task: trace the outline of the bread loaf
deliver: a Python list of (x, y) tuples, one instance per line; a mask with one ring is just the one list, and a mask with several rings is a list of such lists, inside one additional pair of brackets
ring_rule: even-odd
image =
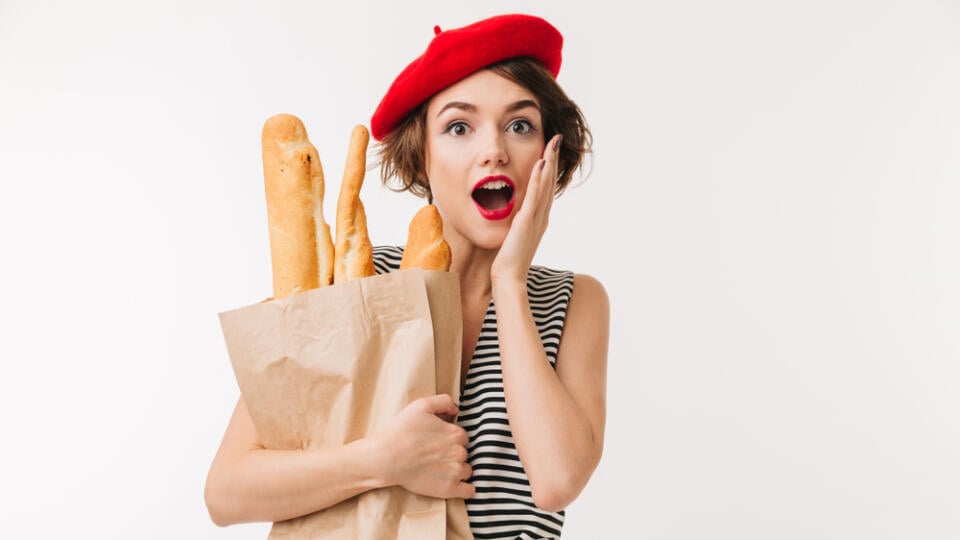
[[(367, 229), (365, 211), (359, 196), (364, 178), (369, 134), (365, 126), (357, 125), (352, 132), (337, 206), (335, 246), (323, 214), (324, 178), (318, 153), (308, 139), (303, 123), (296, 116), (281, 114), (267, 119), (262, 132), (262, 148), (275, 299), (319, 287), (375, 275), (371, 245)], [(417, 268), (448, 271), (451, 263), (451, 254), (442, 232), (442, 221), (436, 206), (429, 204), (420, 209), (409, 223), (408, 240), (399, 269)]]
[(365, 173), (366, 152), (370, 134), (364, 126), (358, 125), (352, 130), (345, 169), (337, 204), (334, 282), (341, 283), (351, 280), (375, 275), (372, 253), (372, 245), (368, 234), (364, 209), (359, 197)]
[(308, 139), (304, 124), (296, 117), (285, 113), (268, 118), (262, 130), (262, 151), (273, 278), (273, 297), (277, 299), (332, 283), (333, 273), (334, 249), (329, 227), (323, 217), (324, 178), (318, 153)]
[(409, 224), (408, 235), (408, 240), (401, 260), (400, 269), (417, 268), (428, 270), (437, 270), (448, 271), (451, 263), (451, 251), (443, 236), (442, 227), (442, 220), (435, 205), (429, 204), (419, 210)]

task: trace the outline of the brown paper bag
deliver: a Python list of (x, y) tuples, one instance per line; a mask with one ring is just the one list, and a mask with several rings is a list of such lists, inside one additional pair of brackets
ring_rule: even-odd
[[(249, 412), (267, 449), (303, 449), (339, 446), (379, 431), (412, 400), (442, 392), (458, 398), (459, 390), (462, 324), (458, 279), (452, 273), (412, 269), (365, 278), (221, 313), (220, 319), (231, 362)], [(396, 486), (366, 492), (325, 510), (273, 525), (269, 539), (380, 540), (472, 539), (463, 499), (446, 500), (418, 495)]]

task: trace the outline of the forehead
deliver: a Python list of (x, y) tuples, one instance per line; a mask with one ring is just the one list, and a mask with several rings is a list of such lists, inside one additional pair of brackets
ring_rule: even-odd
[(519, 101), (529, 100), (539, 103), (534, 94), (523, 86), (507, 78), (492, 71), (484, 69), (477, 72), (440, 91), (431, 98), (427, 110), (428, 117), (433, 117), (446, 104), (452, 102), (462, 102), (474, 105), (480, 110), (499, 111)]

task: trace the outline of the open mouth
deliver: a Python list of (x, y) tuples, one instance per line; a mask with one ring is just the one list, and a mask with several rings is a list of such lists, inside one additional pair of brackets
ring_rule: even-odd
[(483, 179), (476, 185), (471, 194), (481, 214), (488, 219), (502, 219), (510, 214), (513, 206), (513, 199), (515, 187), (511, 179), (505, 176), (492, 176)]

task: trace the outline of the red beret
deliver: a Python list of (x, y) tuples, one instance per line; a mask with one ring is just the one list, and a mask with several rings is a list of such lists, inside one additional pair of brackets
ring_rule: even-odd
[(540, 61), (556, 78), (561, 64), (562, 37), (558, 30), (542, 18), (519, 14), (494, 16), (461, 28), (445, 31), (435, 26), (435, 36), (423, 54), (408, 65), (394, 81), (371, 118), (371, 133), (378, 142), (393, 130), (409, 112), (438, 92), (486, 66), (514, 57), (531, 57)]

